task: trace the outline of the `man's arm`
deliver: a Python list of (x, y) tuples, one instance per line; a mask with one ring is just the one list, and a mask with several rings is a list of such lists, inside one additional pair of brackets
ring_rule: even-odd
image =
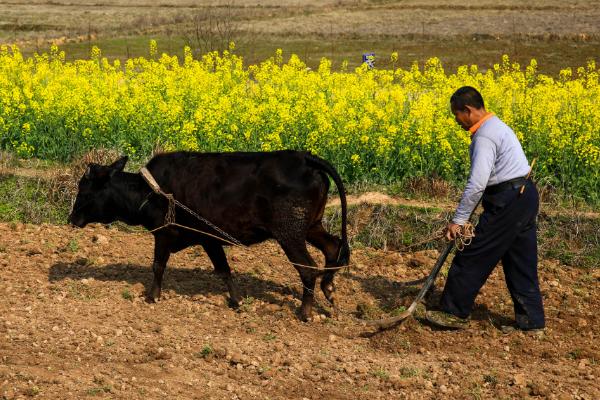
[(495, 163), (496, 155), (496, 146), (493, 141), (483, 136), (479, 136), (474, 138), (470, 172), (468, 180), (460, 201), (452, 221), (448, 226), (448, 231), (447, 238), (452, 239), (455, 237), (458, 226), (463, 225), (469, 220), (471, 214), (481, 198), (489, 180)]

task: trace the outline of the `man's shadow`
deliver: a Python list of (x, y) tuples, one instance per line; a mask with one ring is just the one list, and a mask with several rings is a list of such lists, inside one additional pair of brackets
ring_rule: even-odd
[[(425, 278), (415, 280), (399, 281), (393, 281), (381, 276), (362, 277), (354, 275), (350, 278), (360, 283), (364, 291), (371, 294), (376, 299), (378, 306), (381, 310), (393, 310), (401, 306), (408, 307), (416, 297), (425, 281)], [(515, 321), (512, 317), (492, 310), (485, 304), (481, 303), (476, 301), (470, 319), (476, 321), (487, 321), (497, 328), (501, 325), (507, 325)], [(424, 298), (424, 303), (427, 309), (437, 309), (442, 295), (443, 285), (439, 282), (432, 286)]]

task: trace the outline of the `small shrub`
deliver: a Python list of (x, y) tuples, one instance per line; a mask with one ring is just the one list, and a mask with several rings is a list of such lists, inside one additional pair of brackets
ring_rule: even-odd
[(494, 387), (497, 385), (498, 381), (498, 380), (495, 374), (488, 374), (484, 375), (483, 379), (485, 383), (489, 384)]
[(129, 290), (130, 289), (126, 288), (122, 290), (121, 294), (122, 298), (129, 301), (133, 301), (134, 296), (133, 295)]
[(419, 375), (419, 371), (417, 368), (407, 367), (402, 367), (400, 370), (400, 374), (401, 376), (406, 378), (410, 377), (414, 377)]
[(67, 247), (71, 252), (75, 252), (80, 249), (79, 248), (78, 240), (74, 238), (70, 240), (67, 246)]
[(198, 354), (199, 357), (204, 358), (208, 358), (213, 355), (214, 351), (210, 344), (206, 344)]
[(386, 370), (382, 368), (378, 368), (378, 369), (372, 371), (371, 374), (372, 376), (377, 377), (383, 380), (385, 380), (389, 379), (389, 374)]

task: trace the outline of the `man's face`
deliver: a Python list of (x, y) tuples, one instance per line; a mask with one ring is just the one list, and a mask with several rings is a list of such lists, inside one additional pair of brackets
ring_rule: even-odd
[(452, 113), (454, 114), (456, 122), (460, 125), (463, 129), (468, 131), (469, 129), (473, 124), (471, 120), (471, 112), (467, 105), (466, 110), (457, 110), (453, 107), (451, 107)]

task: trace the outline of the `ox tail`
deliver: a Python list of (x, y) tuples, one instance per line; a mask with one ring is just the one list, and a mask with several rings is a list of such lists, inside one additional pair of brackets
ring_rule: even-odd
[(339, 266), (345, 266), (349, 264), (350, 258), (350, 250), (348, 242), (347, 229), (347, 202), (345, 189), (341, 177), (333, 166), (327, 161), (309, 153), (306, 156), (306, 160), (308, 164), (324, 172), (331, 177), (337, 187), (341, 203), (341, 213), (342, 211), (341, 220), (341, 243), (337, 261)]

